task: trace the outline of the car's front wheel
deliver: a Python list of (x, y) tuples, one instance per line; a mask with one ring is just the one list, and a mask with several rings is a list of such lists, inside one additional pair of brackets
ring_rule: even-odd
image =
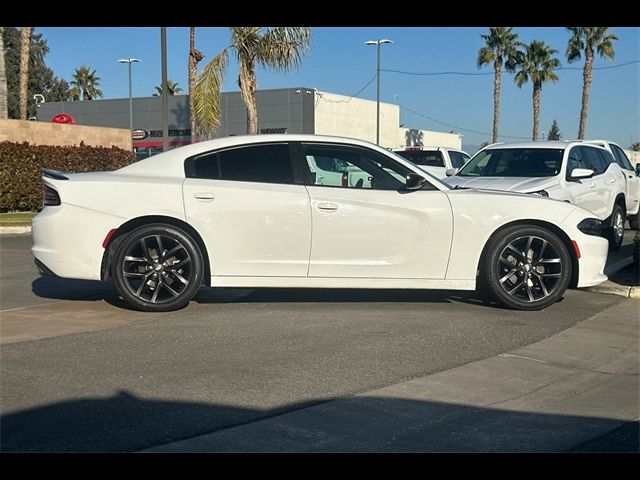
[(186, 306), (199, 289), (204, 269), (202, 255), (197, 245), (187, 233), (171, 225), (155, 224), (139, 228), (127, 234), (120, 244), (114, 258), (112, 269), (115, 286), (122, 297), (135, 309), (145, 311), (172, 311)]
[(481, 286), (489, 298), (511, 308), (522, 310), (540, 310), (558, 301), (567, 289), (571, 278), (572, 261), (568, 250), (560, 238), (549, 230), (536, 226), (518, 225), (504, 229), (492, 238), (487, 246), (480, 268), (480, 278)]

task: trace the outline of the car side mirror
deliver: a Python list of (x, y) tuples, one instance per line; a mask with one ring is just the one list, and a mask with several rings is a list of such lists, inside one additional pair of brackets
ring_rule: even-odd
[(580, 179), (584, 179), (593, 177), (595, 173), (594, 170), (590, 169), (580, 168), (576, 168), (574, 169), (573, 169), (570, 175), (571, 179), (575, 179), (576, 180)]
[(640, 176), (640, 163), (639, 163), (635, 165), (635, 172), (637, 176)]
[(406, 190), (418, 190), (422, 188), (426, 182), (425, 178), (417, 174), (413, 173), (406, 174), (406, 181), (405, 186)]
[(447, 177), (453, 176), (457, 173), (459, 169), (457, 168), (448, 168), (445, 173)]

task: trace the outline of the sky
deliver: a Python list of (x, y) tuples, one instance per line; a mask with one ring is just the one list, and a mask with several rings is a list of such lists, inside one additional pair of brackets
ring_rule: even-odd
[[(365, 46), (364, 41), (385, 38), (395, 42), (381, 46), (381, 69), (415, 72), (464, 72), (485, 75), (451, 75), (423, 76), (381, 72), (381, 101), (401, 104), (401, 123), (410, 128), (463, 133), (463, 147), (472, 153), (483, 142), (491, 140), (493, 103), (493, 67), (476, 68), (477, 52), (484, 45), (480, 34), (487, 33), (487, 27), (313, 27), (313, 40), (300, 68), (288, 73), (275, 73), (259, 68), (257, 73), (259, 89), (305, 87), (352, 96), (374, 78), (376, 71), (376, 46)], [(101, 79), (101, 89), (105, 98), (128, 98), (128, 80), (127, 65), (116, 62), (121, 58), (138, 58), (143, 61), (133, 65), (133, 96), (150, 96), (161, 82), (160, 27), (36, 27), (36, 31), (44, 35), (51, 50), (45, 61), (56, 75), (69, 81), (75, 69), (82, 65), (89, 65)], [(640, 62), (631, 65), (594, 71), (589, 106), (587, 137), (613, 140), (627, 149), (632, 142), (640, 140)], [(541, 100), (540, 131), (547, 132), (555, 118), (564, 139), (576, 138), (581, 105), (583, 60), (568, 64), (564, 55), (569, 32), (559, 27), (515, 27), (521, 41), (543, 40), (555, 49), (563, 67), (573, 68), (559, 71), (560, 82), (543, 86)], [(532, 132), (532, 87), (529, 82), (520, 89), (515, 85), (512, 74), (504, 73), (502, 84), (500, 132), (503, 141), (529, 140)], [(189, 27), (167, 27), (168, 77), (187, 91), (187, 60), (189, 44)], [(613, 66), (640, 60), (640, 27), (614, 27), (613, 31), (620, 39), (615, 44), (615, 62), (597, 58), (593, 67)], [(229, 30), (222, 27), (197, 27), (196, 46), (205, 54), (200, 69), (229, 43)], [(222, 91), (237, 91), (237, 64), (232, 57)], [(374, 80), (357, 96), (372, 100), (376, 100), (376, 84)]]

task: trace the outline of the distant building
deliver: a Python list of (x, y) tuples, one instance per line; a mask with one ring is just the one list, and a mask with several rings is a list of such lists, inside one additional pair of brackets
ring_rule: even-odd
[[(278, 133), (298, 133), (346, 136), (375, 142), (376, 132), (376, 102), (308, 88), (284, 88), (257, 91), (258, 130), (261, 134)], [(122, 128), (129, 128), (129, 98), (66, 102), (47, 102), (39, 104), (38, 121), (50, 122), (53, 116), (62, 113), (71, 115), (77, 124)], [(404, 128), (399, 126), (399, 105), (380, 102), (380, 145), (391, 148), (407, 145), (431, 145), (461, 148), (461, 136), (456, 134)], [(133, 98), (133, 148), (141, 158), (162, 150), (161, 96)], [(246, 108), (239, 92), (226, 92), (221, 95), (221, 123), (214, 137), (246, 134)], [(191, 143), (189, 95), (175, 95), (169, 97), (169, 146), (174, 147)]]

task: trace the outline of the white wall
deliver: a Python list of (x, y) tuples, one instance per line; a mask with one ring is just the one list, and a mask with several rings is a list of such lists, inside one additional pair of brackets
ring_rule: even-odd
[(459, 134), (453, 133), (448, 133), (414, 129), (404, 128), (399, 128), (397, 143), (394, 147), (411, 146), (428, 146), (447, 147), (461, 149), (462, 147), (462, 138)]
[[(356, 138), (376, 143), (376, 102), (327, 92), (318, 92), (316, 96), (315, 119), (314, 133), (320, 135), (333, 135)], [(456, 148), (460, 149), (462, 145), (461, 137), (456, 134), (404, 128), (400, 128), (400, 111), (398, 105), (380, 102), (380, 145), (389, 148), (394, 148), (414, 144), (416, 139), (421, 140), (421, 145), (428, 146), (438, 146)]]
[(640, 163), (640, 151), (634, 151), (625, 149), (624, 151), (631, 162), (634, 166), (639, 163)]
[[(314, 133), (320, 135), (333, 135), (355, 138), (376, 143), (376, 102), (327, 92), (318, 92), (316, 96), (315, 123)], [(380, 145), (389, 148), (397, 146), (399, 119), (400, 115), (398, 105), (380, 102)]]

